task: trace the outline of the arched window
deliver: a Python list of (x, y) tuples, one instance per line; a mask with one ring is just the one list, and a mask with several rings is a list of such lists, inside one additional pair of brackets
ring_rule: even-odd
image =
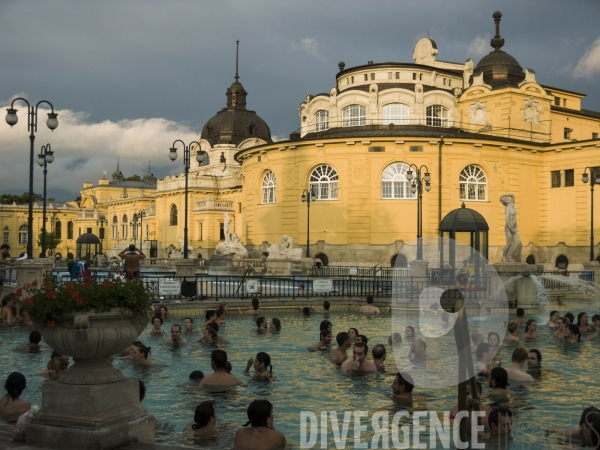
[(322, 253), (317, 253), (315, 256), (315, 258), (319, 258), (322, 262), (323, 266), (328, 266), (328, 257), (326, 254)]
[(28, 240), (27, 237), (28, 239), (27, 231), (28, 233), (28, 226), (25, 224), (24, 224), (19, 227), (19, 244), (27, 244)]
[(311, 200), (334, 200), (338, 198), (338, 175), (336, 170), (332, 167), (328, 165), (318, 165), (313, 171), (310, 176), (310, 182)]
[(176, 226), (178, 222), (177, 210), (177, 206), (174, 204), (171, 205), (170, 214), (170, 226)]
[(536, 263), (535, 258), (533, 255), (529, 255), (526, 259), (526, 263), (532, 265), (534, 265)]
[(395, 124), (400, 125), (409, 125), (409, 113), (410, 111), (408, 106), (404, 104), (396, 103), (391, 103), (383, 106), (383, 125)]
[(114, 215), (112, 221), (112, 239), (118, 239), (118, 219), (116, 215)]
[(329, 112), (325, 110), (320, 110), (315, 114), (316, 130), (316, 131), (320, 131), (327, 130), (329, 127)]
[(394, 268), (407, 268), (408, 266), (408, 262), (406, 256), (402, 254), (398, 253), (398, 254), (393, 255), (391, 259), (391, 267)]
[(122, 218), (122, 222), (121, 237), (124, 239), (126, 239), (128, 235), (128, 219), (126, 213)]
[(265, 204), (272, 203), (276, 203), (276, 177), (272, 171), (268, 171), (265, 175), (263, 179), (262, 186), (262, 203)]
[(439, 105), (433, 105), (426, 108), (426, 123), (428, 126), (441, 127), (448, 127), (448, 109), (443, 106)]
[(485, 174), (482, 169), (474, 165), (469, 165), (462, 170), (460, 174), (460, 200), (485, 201), (487, 197), (486, 193), (487, 189), (487, 180)]
[(256, 126), (254, 124), (250, 124), (247, 129), (248, 131), (248, 135), (255, 135), (256, 133)]
[(397, 162), (386, 167), (382, 174), (381, 183), (381, 199), (395, 199), (416, 198), (416, 193), (412, 193), (410, 189), (410, 183), (406, 178), (406, 173), (409, 169), (409, 167), (406, 163)]
[(62, 235), (62, 225), (61, 221), (57, 219), (55, 223), (55, 236), (57, 239), (61, 239)]
[(556, 268), (558, 268), (560, 270), (566, 270), (569, 264), (567, 257), (563, 255), (559, 255), (556, 259)]
[[(67, 239), (73, 239), (73, 222), (71, 221), (70, 220), (67, 224)], [(115, 218), (116, 220), (116, 217)]]
[(10, 242), (10, 238), (9, 227), (7, 226), (6, 225), (3, 229), (3, 244), (9, 244)]
[(342, 114), (342, 126), (346, 127), (351, 126), (358, 126), (365, 125), (366, 121), (366, 108), (361, 105), (353, 104), (343, 109)]

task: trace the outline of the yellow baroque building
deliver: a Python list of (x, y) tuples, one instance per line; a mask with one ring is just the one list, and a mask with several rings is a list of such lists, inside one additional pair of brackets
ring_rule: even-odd
[[(582, 109), (583, 94), (540, 84), (533, 69), (523, 69), (517, 60), (502, 49), (504, 42), (499, 33), (500, 13), (495, 13), (496, 35), (491, 41), (492, 51), (478, 62), (453, 63), (437, 60), (438, 45), (427, 37), (416, 42), (412, 63), (374, 63), (348, 68), (340, 61), (334, 87), (323, 93), (306, 96), (299, 108), (300, 127), (285, 141), (273, 142), (268, 124), (246, 105), (247, 94), (237, 75), (226, 93), (226, 106), (204, 124), (199, 138), (200, 148), (192, 148), (189, 176), (188, 235), (193, 257), (209, 258), (226, 235), (224, 213), (229, 215), (229, 233), (235, 233), (254, 258), (286, 234), (305, 250), (308, 237), (310, 255), (319, 255), (331, 264), (390, 264), (399, 257), (402, 263), (416, 258), (404, 244), (417, 237), (417, 197), (407, 171), (429, 173), (429, 191), (423, 190), (422, 235), (437, 236), (440, 219), (463, 204), (483, 215), (489, 226), (489, 260), (499, 262), (505, 242), (505, 208), (498, 199), (504, 194), (514, 194), (523, 260), (553, 267), (566, 264), (573, 270), (590, 258), (590, 183), (582, 183), (584, 168), (600, 166), (600, 113)], [(110, 181), (104, 177), (96, 184), (84, 184), (80, 203), (52, 206), (52, 217), (61, 216), (63, 241), (57, 252), (72, 253), (77, 236), (90, 231), (100, 236), (106, 252), (113, 257), (130, 243), (143, 241), (143, 249), (149, 257), (181, 257), (184, 230), (185, 174), (157, 180), (149, 170), (142, 181), (126, 181), (118, 166)], [(0, 221), (11, 247), (24, 249), (18, 230), (26, 223), (26, 207), (1, 206)], [(304, 191), (311, 192), (310, 210), (302, 199)], [(102, 233), (98, 220), (102, 216), (107, 220)], [(594, 256), (598, 256), (600, 249), (594, 239)], [(42, 215), (38, 204), (34, 217)], [(33, 222), (41, 229), (41, 217)]]

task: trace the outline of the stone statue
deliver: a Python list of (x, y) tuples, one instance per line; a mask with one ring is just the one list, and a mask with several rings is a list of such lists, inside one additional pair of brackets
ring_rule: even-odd
[(229, 235), (229, 239), (219, 243), (215, 249), (215, 255), (232, 255), (244, 258), (248, 257), (248, 251), (240, 241), (240, 239), (237, 234), (234, 232)]
[(269, 254), (269, 259), (295, 259), (295, 260), (303, 258), (303, 250), (300, 248), (293, 248), (294, 239), (284, 234), (281, 239), (281, 244), (273, 244), (266, 250)]
[(516, 211), (514, 206), (515, 202), (515, 198), (514, 194), (505, 194), (500, 197), (500, 201), (505, 207), (505, 232), (507, 241), (503, 251), (502, 262), (521, 262), (521, 255), (522, 243), (520, 238), (518, 235), (518, 227), (516, 219)]
[(229, 214), (228, 212), (224, 212), (224, 231), (225, 241), (227, 242), (231, 240), (230, 231), (230, 219)]

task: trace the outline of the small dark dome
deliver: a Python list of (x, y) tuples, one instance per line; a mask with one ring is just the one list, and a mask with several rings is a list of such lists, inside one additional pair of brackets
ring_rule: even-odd
[(78, 244), (100, 244), (100, 241), (98, 237), (92, 233), (85, 233), (78, 237), (78, 238), (76, 242)]
[(473, 231), (488, 231), (489, 227), (486, 221), (482, 215), (476, 211), (465, 207), (464, 202), (461, 207), (450, 212), (444, 217), (440, 225), (440, 231), (472, 232)]

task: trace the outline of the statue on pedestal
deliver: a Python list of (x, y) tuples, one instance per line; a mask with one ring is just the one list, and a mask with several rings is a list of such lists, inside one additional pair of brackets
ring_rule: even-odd
[(303, 258), (303, 250), (300, 248), (293, 248), (294, 239), (284, 234), (281, 239), (281, 244), (272, 244), (267, 250), (269, 254), (269, 259), (291, 259), (298, 260)]
[(500, 201), (505, 207), (505, 232), (507, 241), (503, 251), (502, 262), (521, 262), (522, 241), (518, 235), (518, 227), (516, 219), (515, 198), (514, 194), (505, 194), (500, 197)]
[(241, 242), (239, 236), (234, 232), (230, 232), (230, 221), (229, 212), (224, 212), (224, 231), (225, 241), (219, 243), (215, 249), (215, 254), (220, 255), (232, 255), (245, 258), (250, 254)]

